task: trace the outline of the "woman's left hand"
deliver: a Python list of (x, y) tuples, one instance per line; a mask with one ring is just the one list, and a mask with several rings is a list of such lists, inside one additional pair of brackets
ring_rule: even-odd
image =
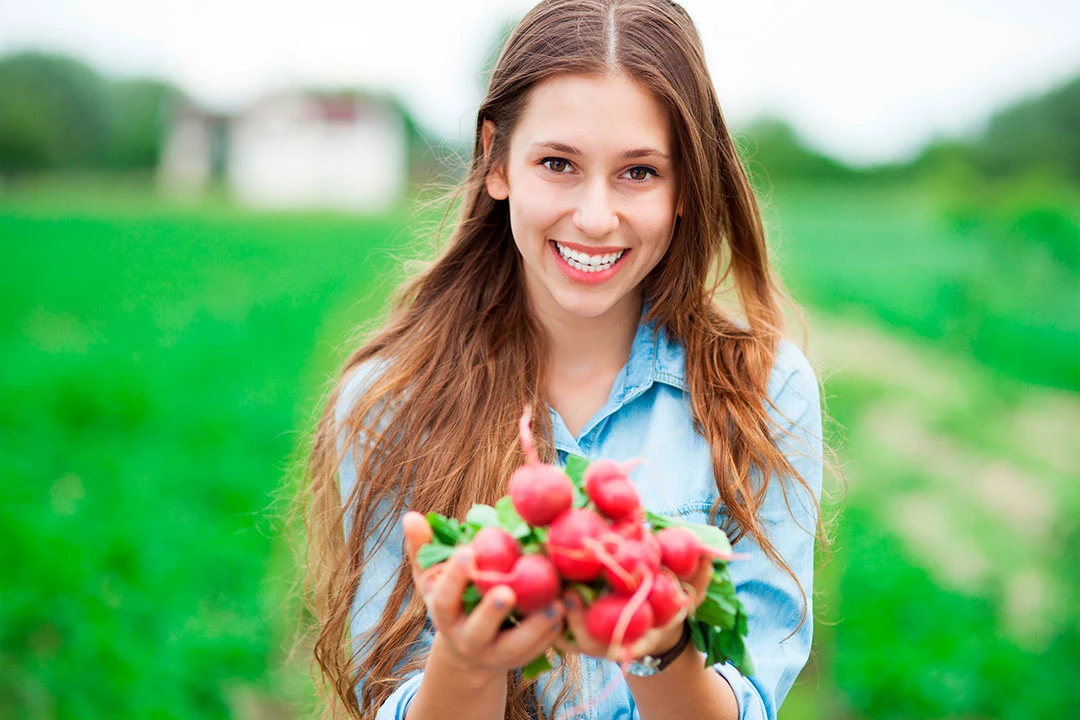
[(703, 554), (696, 572), (689, 582), (690, 588), (683, 582), (683, 589), (690, 593), (690, 602), (687, 609), (677, 614), (665, 626), (651, 629), (629, 647), (624, 654), (619, 647), (609, 647), (589, 634), (585, 625), (585, 609), (581, 599), (575, 591), (569, 591), (563, 596), (567, 609), (567, 624), (572, 632), (574, 641), (559, 637), (554, 646), (564, 652), (574, 652), (621, 662), (625, 657), (638, 658), (648, 655), (659, 655), (673, 648), (681, 637), (683, 623), (691, 608), (695, 608), (704, 600), (713, 572), (712, 558)]

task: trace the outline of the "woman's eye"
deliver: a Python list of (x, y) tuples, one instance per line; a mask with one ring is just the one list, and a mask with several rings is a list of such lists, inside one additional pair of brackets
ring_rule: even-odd
[(568, 163), (565, 159), (557, 158), (545, 158), (541, 164), (553, 171), (559, 173), (563, 172), (568, 167)]
[(650, 168), (642, 166), (634, 167), (627, 171), (631, 179), (635, 181), (644, 181), (651, 175), (656, 175), (655, 171)]

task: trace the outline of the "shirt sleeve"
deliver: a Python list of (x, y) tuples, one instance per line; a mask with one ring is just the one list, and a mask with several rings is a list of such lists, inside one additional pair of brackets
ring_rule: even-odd
[[(777, 478), (773, 478), (759, 513), (764, 529), (779, 555), (786, 561), (798, 579), (798, 586), (784, 571), (774, 565), (750, 536), (743, 537), (732, 549), (747, 557), (732, 562), (729, 567), (736, 590), (748, 616), (747, 646), (755, 671), (748, 679), (728, 663), (713, 666), (732, 686), (738, 702), (740, 720), (775, 720), (778, 709), (808, 659), (812, 640), (814, 544), (817, 524), (816, 502), (820, 500), (822, 477), (822, 426), (817, 378), (802, 352), (786, 341), (781, 343), (769, 391), (774, 406), (768, 412), (780, 429), (775, 441), (814, 494), (814, 501), (800, 483), (785, 480), (786, 495)], [(801, 623), (804, 602), (800, 587), (805, 594), (805, 619)]]
[[(384, 503), (376, 508), (377, 520), (373, 525), (372, 537), (377, 538), (385, 533), (387, 539), (377, 548), (370, 537), (365, 546), (365, 557), (369, 559), (352, 605), (350, 627), (354, 647), (361, 653), (370, 652), (382, 611), (388, 602), (403, 558), (404, 536), (399, 516), (390, 514), (388, 504)], [(404, 680), (378, 709), (376, 720), (404, 720), (407, 710), (419, 687), (423, 675), (422, 671), (415, 671), (405, 676)], [(343, 389), (335, 413), (336, 426), (339, 430), (339, 449), (344, 443), (344, 438), (340, 431), (345, 425), (350, 409), (362, 391), (372, 379), (372, 370), (362, 367), (353, 373)], [(339, 484), (344, 504), (357, 483), (356, 444), (346, 448), (339, 466)], [(434, 634), (430, 622), (426, 621), (416, 652), (430, 646)], [(352, 528), (351, 514), (345, 513), (344, 529), (347, 538)], [(363, 682), (362, 677), (356, 688), (358, 702)]]

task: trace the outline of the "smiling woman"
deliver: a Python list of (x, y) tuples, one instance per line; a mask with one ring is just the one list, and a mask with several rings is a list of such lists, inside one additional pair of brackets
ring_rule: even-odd
[[(315, 654), (333, 690), (327, 714), (417, 720), (445, 717), (447, 708), (466, 708), (477, 718), (772, 718), (808, 657), (811, 638), (813, 557), (821, 481), (821, 425), (816, 379), (801, 351), (782, 339), (781, 290), (771, 271), (759, 210), (718, 106), (696, 29), (683, 8), (669, 0), (544, 0), (527, 14), (506, 42), (478, 113), (471, 168), (460, 191), (464, 202), (450, 242), (430, 268), (406, 285), (387, 325), (349, 357), (317, 430), (311, 461), (310, 529), (312, 608), (321, 628)], [(516, 445), (518, 416), (525, 405), (542, 408), (533, 422), (540, 459), (562, 465), (570, 454), (623, 461), (636, 457), (655, 472), (634, 479), (645, 509), (727, 529), (742, 559), (731, 565), (731, 576), (748, 617), (747, 645), (757, 671), (748, 679), (730, 664), (707, 665), (704, 654), (687, 645), (681, 614), (643, 640), (645, 655), (664, 659), (663, 670), (644, 677), (624, 673), (585, 628), (573, 593), (506, 629), (503, 623), (516, 598), (509, 587), (492, 588), (468, 614), (462, 602), (467, 570), (453, 562), (419, 573), (414, 556), (428, 526), (406, 507), (462, 520), (473, 503), (495, 504), (522, 459)], [(536, 679), (523, 676), (521, 667), (556, 644), (569, 626), (576, 643)], [(739, 307), (725, 309), (715, 298), (723, 280), (730, 279)]]

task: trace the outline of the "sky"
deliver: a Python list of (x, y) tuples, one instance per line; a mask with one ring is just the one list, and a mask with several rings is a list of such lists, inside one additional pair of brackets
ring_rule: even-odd
[[(1080, 3), (1075, 0), (911, 0), (887, 3), (870, 0), (682, 0), (699, 29), (724, 114), (735, 128), (765, 114), (786, 118), (809, 145), (857, 166), (908, 159), (933, 138), (977, 133), (993, 111), (1019, 99), (1038, 94), (1080, 74)], [(28, 48), (68, 52), (113, 77), (159, 76), (174, 81), (199, 100), (220, 110), (236, 107), (266, 91), (295, 84), (323, 87), (355, 86), (389, 90), (400, 96), (423, 126), (444, 138), (463, 138), (473, 126), (481, 92), (477, 75), (501, 28), (535, 3), (528, 0), (96, 0), (0, 0), (0, 55)]]

